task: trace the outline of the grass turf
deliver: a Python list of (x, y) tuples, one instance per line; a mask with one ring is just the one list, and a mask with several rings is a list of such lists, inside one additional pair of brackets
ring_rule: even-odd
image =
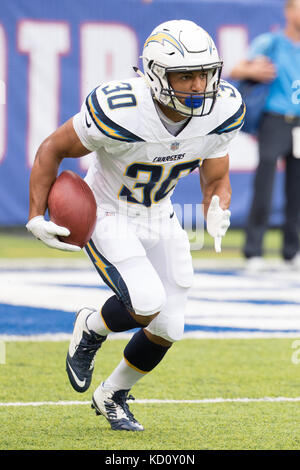
[[(299, 449), (300, 420), (298, 411), (299, 403), (280, 402), (197, 404), (137, 404), (133, 402), (130, 407), (146, 429), (144, 433), (123, 433), (111, 431), (105, 418), (95, 416), (88, 405), (60, 406), (48, 405), (36, 407), (0, 407), (0, 450), (13, 449), (67, 449), (124, 450), (273, 449)], [(133, 392), (137, 398), (186, 399), (249, 397), (253, 398), (285, 396), (290, 397), (299, 396), (299, 366), (292, 363), (292, 339), (271, 339), (235, 340), (185, 340), (173, 346), (162, 363), (134, 387)], [(90, 400), (92, 392), (99, 382), (108, 375), (120, 360), (125, 341), (115, 340), (106, 342), (96, 365), (91, 391), (79, 395), (71, 389), (65, 371), (65, 357), (68, 344), (63, 342), (11, 342), (6, 344), (7, 363), (0, 366), (0, 403), (15, 402)], [(1, 233), (0, 238), (0, 259), (49, 258), (85, 259), (84, 253), (75, 254), (51, 249), (29, 236)], [(222, 257), (240, 257), (244, 233), (238, 230), (230, 230), (222, 242)], [(269, 231), (264, 242), (268, 256), (276, 256), (280, 250), (281, 236), (280, 231)], [(192, 252), (195, 258), (220, 257), (214, 253), (212, 238), (205, 234), (203, 250)]]
[[(283, 402), (182, 404), (141, 404), (133, 402), (130, 407), (139, 421), (145, 425), (145, 431), (141, 433), (113, 432), (104, 417), (96, 417), (88, 405), (57, 406), (51, 405), (20, 407), (0, 407), (0, 449), (54, 449), (143, 450), (260, 449), (300, 449), (300, 421), (297, 402)], [(152, 372), (135, 385), (132, 392), (138, 399), (171, 399), (236, 398), (299, 397), (299, 366), (292, 363), (292, 339), (275, 339), (240, 339), (206, 340), (186, 339), (174, 345), (160, 365)], [(67, 342), (10, 342), (6, 344), (6, 365), (0, 365), (0, 383), (5, 385), (0, 388), (0, 403), (14, 402), (69, 401), (78, 400), (89, 401), (94, 390), (119, 362), (126, 340), (112, 340), (106, 342), (98, 354), (91, 389), (82, 394), (77, 394), (69, 385), (65, 369), (65, 357), (68, 346)]]
[[(22, 231), (20, 236), (15, 233), (0, 232), (0, 258), (6, 259), (10, 258), (14, 259), (19, 258), (46, 258), (69, 259), (86, 259), (84, 252), (74, 253), (51, 249), (29, 235), (25, 235)], [(202, 250), (192, 251), (192, 255), (196, 258), (209, 258), (213, 257), (220, 258), (220, 256), (228, 258), (236, 258), (241, 256), (244, 239), (244, 232), (241, 230), (235, 230), (233, 229), (228, 231), (222, 242), (222, 255), (215, 253), (214, 248), (214, 241), (205, 231), (203, 247)], [(280, 249), (282, 236), (280, 230), (271, 230), (267, 232), (264, 242), (264, 246), (266, 251), (266, 256), (277, 256)], [(193, 240), (192, 234), (189, 241)]]

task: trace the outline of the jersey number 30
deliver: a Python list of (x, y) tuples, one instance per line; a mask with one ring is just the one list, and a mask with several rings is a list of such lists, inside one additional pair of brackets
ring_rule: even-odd
[[(125, 175), (136, 180), (132, 189), (132, 191), (125, 186), (122, 187), (119, 193), (119, 198), (126, 198), (128, 202), (145, 205), (146, 207), (150, 207), (152, 203), (156, 203), (165, 198), (175, 187), (180, 178), (187, 175), (199, 166), (200, 159), (178, 164), (170, 168), (169, 173), (165, 179), (162, 179), (162, 176), (164, 168), (162, 165), (156, 165), (140, 163), (132, 163), (127, 169)], [(138, 201), (133, 192), (138, 192), (139, 189), (141, 193)]]
[[(151, 207), (152, 203), (156, 203), (165, 198), (175, 187), (180, 178), (190, 173), (199, 166), (200, 159), (192, 161), (175, 165), (170, 168), (169, 173), (166, 178), (162, 179), (164, 168), (162, 165), (158, 165), (139, 163), (134, 163), (127, 167), (125, 175), (130, 178), (136, 180), (131, 191), (125, 185), (119, 190), (119, 198), (126, 198), (128, 202), (145, 205), (147, 207)], [(102, 91), (107, 97), (108, 106), (112, 109), (135, 106), (137, 103), (134, 94), (125, 92), (132, 90), (131, 84), (122, 81), (119, 85), (108, 85), (102, 88)], [(137, 193), (141, 193), (139, 199)]]
[(136, 106), (137, 103), (134, 94), (130, 93), (123, 93), (127, 90), (129, 91), (133, 89), (129, 83), (124, 82), (119, 85), (115, 86), (108, 85), (102, 88), (103, 93), (108, 96), (107, 101), (108, 105), (110, 109), (115, 109), (123, 107), (127, 107)]

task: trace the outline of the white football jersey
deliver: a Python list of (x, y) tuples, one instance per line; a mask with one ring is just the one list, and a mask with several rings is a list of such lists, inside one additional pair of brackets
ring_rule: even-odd
[(231, 84), (221, 80), (219, 93), (213, 110), (209, 115), (201, 117), (192, 117), (176, 137), (170, 134), (159, 117), (148, 86), (143, 78), (139, 77), (122, 81), (113, 81), (100, 85), (88, 95), (79, 113), (74, 116), (73, 121), (74, 128), (83, 145), (96, 155), (89, 169), (85, 179), (94, 192), (99, 207), (108, 211), (118, 211), (130, 208), (135, 213), (145, 213), (169, 210), (171, 205), (170, 198), (179, 179), (189, 174), (201, 165), (204, 159), (223, 157), (228, 153), (229, 142), (236, 134), (243, 124), (245, 112), (245, 106), (238, 91)]

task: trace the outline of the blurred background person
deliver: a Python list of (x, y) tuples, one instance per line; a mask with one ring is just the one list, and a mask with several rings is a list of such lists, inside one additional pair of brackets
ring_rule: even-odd
[(234, 67), (231, 73), (231, 78), (235, 80), (242, 80), (247, 79), (259, 82), (270, 83), (258, 131), (259, 161), (254, 180), (252, 201), (246, 227), (246, 238), (243, 251), (247, 261), (246, 268), (253, 270), (261, 270), (265, 268), (265, 262), (263, 256), (263, 239), (268, 226), (272, 200), (274, 181), (278, 158), (283, 157), (285, 161), (285, 197), (282, 250), (282, 256), (288, 266), (300, 269), (299, 238), (300, 188), (300, 155), (295, 159), (295, 147), (293, 150), (293, 128), (300, 126), (300, 105), (293, 87), (300, 79), (300, 0), (287, 0), (284, 5), (285, 25), (282, 31), (265, 33), (255, 38), (250, 47), (247, 59), (240, 62)]

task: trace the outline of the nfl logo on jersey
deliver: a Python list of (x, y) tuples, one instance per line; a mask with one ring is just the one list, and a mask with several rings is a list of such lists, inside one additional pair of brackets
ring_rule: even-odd
[(179, 142), (173, 142), (170, 147), (171, 150), (174, 151), (178, 149), (180, 144)]

